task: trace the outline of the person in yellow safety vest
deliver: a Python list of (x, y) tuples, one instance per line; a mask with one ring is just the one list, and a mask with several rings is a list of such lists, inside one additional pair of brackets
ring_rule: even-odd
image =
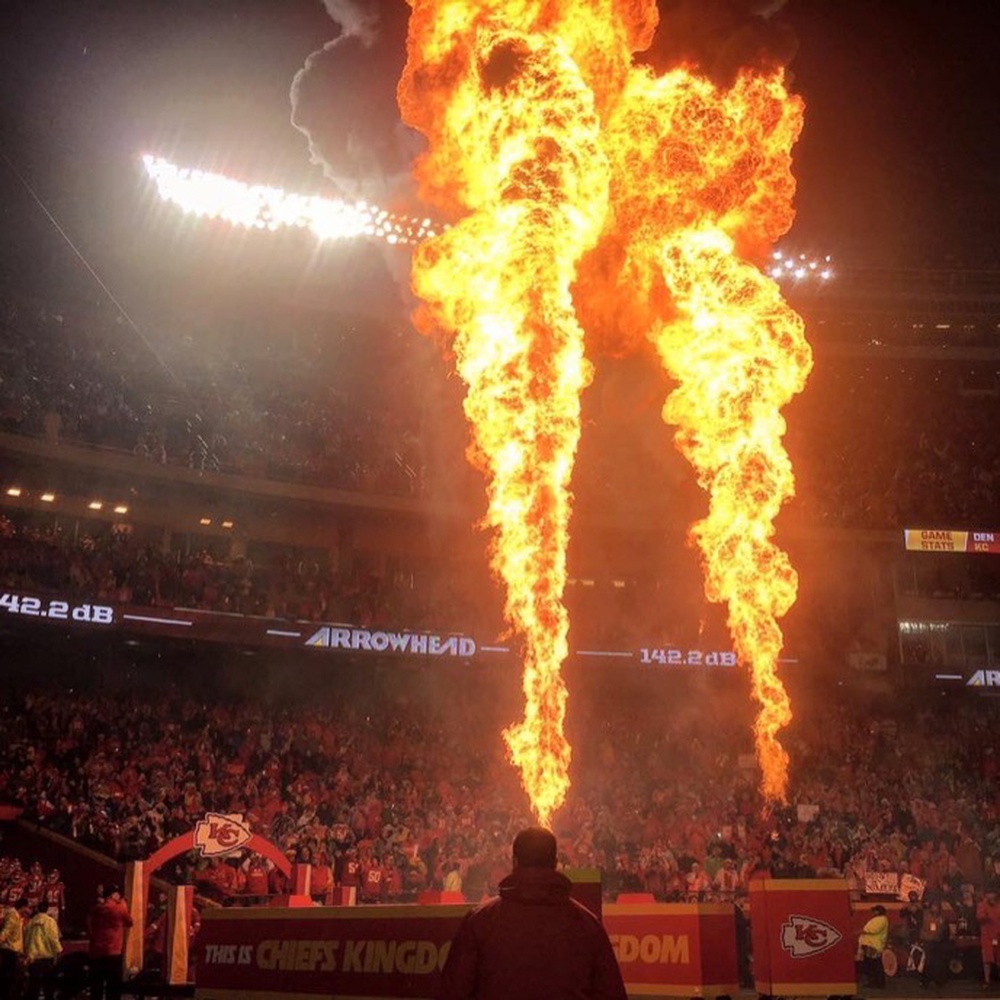
[(858, 957), (863, 972), (867, 973), (869, 985), (875, 988), (885, 988), (885, 974), (882, 962), (882, 954), (886, 947), (889, 929), (889, 922), (884, 906), (877, 905), (872, 908), (870, 919), (866, 922), (858, 939)]
[(0, 1000), (4, 1000), (15, 995), (18, 983), (20, 957), (23, 952), (23, 920), (20, 912), (28, 903), (22, 896), (13, 904), (5, 907), (0, 925)]
[(53, 1000), (55, 993), (55, 983), (54, 974), (56, 962), (63, 949), (61, 943), (58, 925), (54, 918), (47, 912), (47, 904), (42, 903), (37, 908), (25, 927), (24, 936), (24, 953), (28, 968), (28, 1000), (36, 1000), (41, 990), (45, 1000)]

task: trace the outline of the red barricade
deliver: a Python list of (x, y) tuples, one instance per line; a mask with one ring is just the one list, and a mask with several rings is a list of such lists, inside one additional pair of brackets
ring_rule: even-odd
[(847, 882), (842, 880), (763, 880), (750, 883), (750, 894), (755, 986), (758, 993), (769, 995), (812, 996), (848, 995), (856, 993), (855, 953), (856, 937), (852, 930), (852, 916)]
[(329, 996), (413, 998), (417, 1000), (434, 997), (451, 941), (468, 906), (395, 906), (281, 909), (253, 908), (205, 911), (197, 946), (196, 995), (200, 1000), (234, 1000), (248, 997)]
[[(451, 940), (470, 905), (329, 907), (288, 909), (246, 908), (205, 911), (197, 944), (196, 996), (201, 1000), (232, 1000), (249, 995), (266, 998), (344, 995), (359, 998), (391, 997), (418, 1000), (434, 997)], [(734, 910), (730, 904), (618, 904), (605, 906), (603, 917), (630, 994), (638, 996), (714, 997), (736, 993), (737, 971)]]
[(713, 997), (737, 993), (738, 974), (734, 907), (730, 904), (662, 904), (637, 902), (608, 904), (603, 907), (603, 923), (609, 934), (629, 995), (648, 997), (655, 996)]

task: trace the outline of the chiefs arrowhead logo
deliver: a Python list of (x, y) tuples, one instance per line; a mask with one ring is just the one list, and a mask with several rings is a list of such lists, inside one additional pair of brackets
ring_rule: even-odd
[(794, 958), (801, 958), (813, 956), (829, 949), (842, 939), (842, 934), (833, 926), (817, 918), (794, 914), (788, 916), (788, 921), (781, 926), (781, 945)]
[(210, 812), (195, 827), (195, 845), (204, 857), (221, 856), (229, 854), (238, 850), (252, 838), (252, 831), (244, 824), (242, 814), (221, 814)]

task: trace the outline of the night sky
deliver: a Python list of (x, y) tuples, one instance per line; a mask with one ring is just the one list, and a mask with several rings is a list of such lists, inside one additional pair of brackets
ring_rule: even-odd
[[(306, 57), (338, 33), (319, 0), (14, 0), (1, 16), (0, 71), (4, 97), (0, 119), (0, 148), (71, 231), (96, 253), (114, 254), (108, 219), (123, 211), (122, 192), (135, 183), (137, 155), (146, 149), (188, 163), (300, 189), (332, 190), (310, 160), (305, 137), (290, 124), (289, 88)], [(837, 260), (858, 265), (1000, 266), (1000, 133), (997, 128), (1000, 63), (995, 52), (994, 8), (986, 3), (917, 0), (790, 0), (760, 32), (765, 42), (772, 34), (790, 60), (793, 86), (807, 101), (807, 126), (796, 152), (799, 217), (786, 245), (834, 255)], [(374, 144), (388, 176), (400, 168), (405, 150), (392, 120), (394, 83), (402, 58), (398, 4), (385, 0), (397, 23), (383, 25), (384, 43), (367, 52), (342, 50), (321, 61), (305, 95), (310, 123), (323, 129), (327, 152), (336, 159), (339, 133), (351, 131)], [(724, 10), (732, 26), (752, 0), (686, 0), (688, 14), (674, 23), (702, 25)], [(704, 31), (702, 49), (725, 48), (725, 32)], [(21, 214), (7, 212), (6, 241), (17, 240)], [(8, 176), (0, 179), (2, 204), (20, 195)]]

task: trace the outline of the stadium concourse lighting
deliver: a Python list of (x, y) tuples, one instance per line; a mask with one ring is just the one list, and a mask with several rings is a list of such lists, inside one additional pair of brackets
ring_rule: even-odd
[(767, 269), (768, 275), (778, 281), (787, 280), (798, 282), (805, 281), (824, 283), (833, 279), (835, 275), (831, 256), (815, 257), (805, 254), (790, 254), (777, 249), (772, 255), (772, 263)]
[(216, 218), (244, 228), (274, 230), (287, 227), (309, 230), (321, 241), (367, 237), (398, 245), (414, 245), (437, 234), (432, 220), (394, 214), (362, 200), (351, 202), (345, 200), (295, 194), (273, 186), (249, 185), (218, 174), (180, 167), (161, 158), (147, 154), (141, 157), (147, 173), (154, 180), (161, 199), (174, 203), (184, 211), (201, 217)]
[(7, 495), (13, 498), (17, 498), (22, 495), (22, 491), (20, 487), (9, 487), (6, 491)]
[(103, 507), (103, 502), (98, 500), (94, 500), (88, 503), (88, 509), (96, 511), (100, 511)]
[(55, 494), (49, 492), (45, 492), (40, 495), (40, 500), (43, 502), (50, 503), (54, 502), (55, 498)]
[(119, 504), (114, 507), (114, 513), (123, 515), (128, 513), (128, 506), (123, 504)]

